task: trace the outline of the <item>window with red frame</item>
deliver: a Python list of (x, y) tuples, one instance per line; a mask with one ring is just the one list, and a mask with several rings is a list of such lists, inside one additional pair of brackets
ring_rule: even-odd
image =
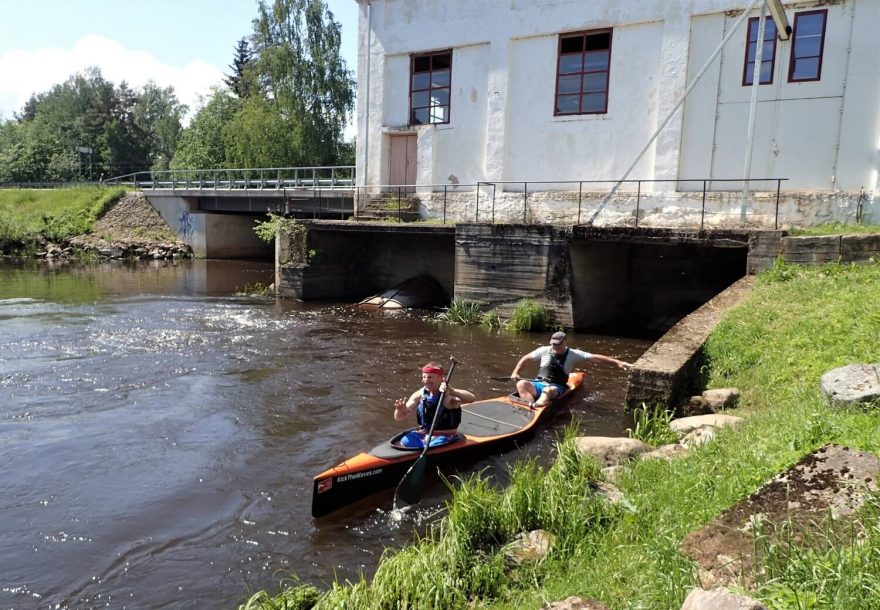
[(820, 79), (822, 64), (827, 15), (826, 9), (811, 11), (804, 11), (795, 14), (793, 29), (788, 82), (816, 81)]
[[(764, 39), (760, 72), (759, 84), (771, 84), (773, 80), (777, 34), (775, 22), (770, 18), (765, 18)], [(742, 82), (744, 86), (752, 84), (757, 53), (757, 42), (759, 30), (759, 17), (749, 19), (743, 77)]]
[(410, 113), (410, 125), (449, 123), (450, 111), (451, 73), (452, 50), (434, 53), (415, 55), (411, 56)]
[(607, 112), (612, 32), (611, 29), (559, 35), (558, 60), (554, 115), (598, 114)]

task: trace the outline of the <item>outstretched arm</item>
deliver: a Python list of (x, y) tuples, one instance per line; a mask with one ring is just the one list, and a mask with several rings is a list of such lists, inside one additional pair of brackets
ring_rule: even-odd
[(632, 364), (615, 358), (598, 354), (592, 353), (590, 359), (597, 360), (617, 365), (620, 369), (626, 370), (632, 366)]

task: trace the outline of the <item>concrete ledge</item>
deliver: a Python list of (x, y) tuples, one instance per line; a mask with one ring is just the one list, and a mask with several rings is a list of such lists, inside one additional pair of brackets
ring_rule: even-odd
[(640, 407), (642, 403), (650, 406), (661, 405), (674, 410), (693, 393), (702, 388), (694, 387), (700, 378), (699, 369), (702, 363), (702, 348), (707, 338), (727, 310), (739, 304), (754, 286), (754, 276), (746, 276), (736, 282), (679, 322), (636, 361), (629, 374), (626, 403), (629, 410)]

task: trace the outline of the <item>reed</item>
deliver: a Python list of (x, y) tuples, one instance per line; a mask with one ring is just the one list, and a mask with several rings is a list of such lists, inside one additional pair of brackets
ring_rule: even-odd
[(670, 427), (670, 423), (673, 417), (674, 413), (661, 404), (649, 408), (643, 402), (641, 407), (634, 409), (633, 414), (634, 428), (628, 428), (627, 432), (631, 438), (637, 439), (655, 447), (678, 441), (680, 437)]
[(517, 332), (542, 332), (549, 328), (552, 318), (550, 313), (545, 307), (530, 299), (523, 299), (517, 303), (507, 324), (508, 328)]
[(473, 301), (463, 300), (455, 300), (447, 307), (443, 308), (442, 312), (437, 316), (440, 321), (450, 324), (467, 326), (480, 324), (483, 316), (481, 309), (480, 304)]

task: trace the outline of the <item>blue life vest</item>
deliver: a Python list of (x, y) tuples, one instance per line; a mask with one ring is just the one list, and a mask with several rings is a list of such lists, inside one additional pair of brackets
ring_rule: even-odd
[[(423, 389), (422, 398), (417, 409), (417, 420), (420, 426), (426, 430), (430, 429), (440, 398), (439, 394), (432, 396), (427, 389)], [(461, 409), (448, 409), (440, 405), (440, 411), (437, 417), (435, 428), (437, 430), (444, 430), (457, 429), (461, 421)]]

